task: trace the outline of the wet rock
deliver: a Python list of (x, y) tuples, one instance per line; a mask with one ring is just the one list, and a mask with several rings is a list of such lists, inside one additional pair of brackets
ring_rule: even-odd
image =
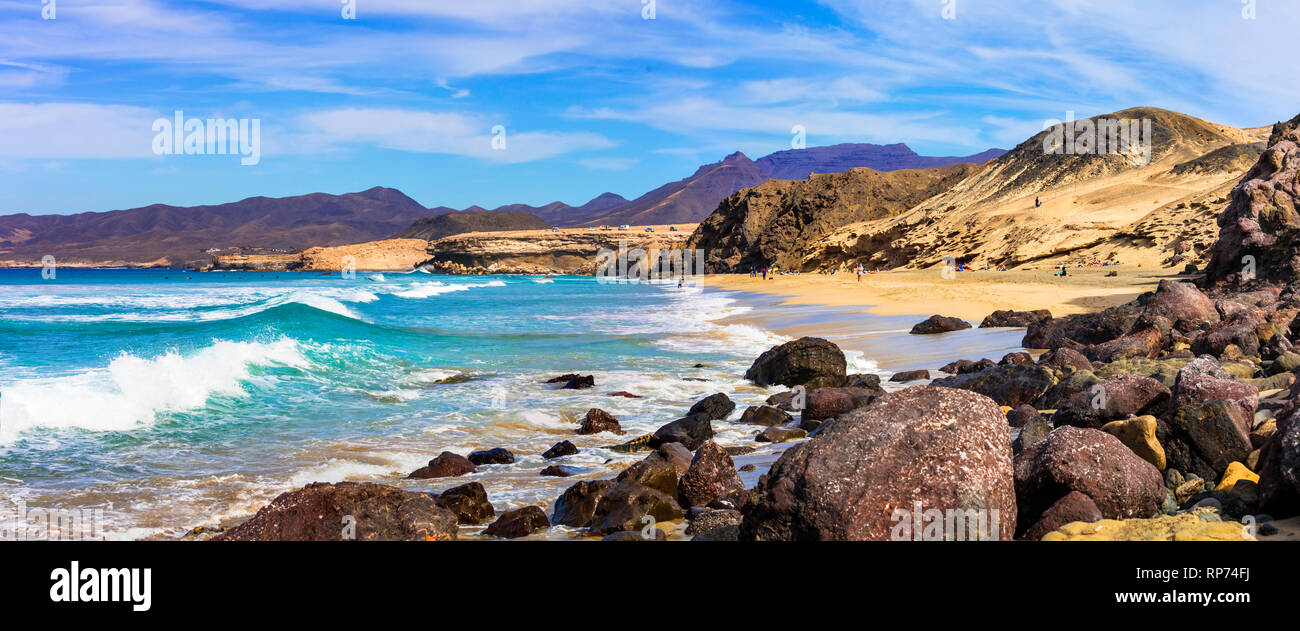
[(554, 502), (554, 524), (575, 527), (585, 527), (590, 525), (596, 506), (601, 496), (614, 487), (615, 482), (611, 480), (582, 480), (570, 487)]
[(705, 510), (691, 516), (690, 522), (684, 534), (691, 536), (724, 526), (738, 526), (742, 520), (742, 515), (740, 511), (732, 509), (725, 510)]
[(560, 389), (582, 389), (589, 388), (594, 386), (594, 377), (590, 375), (581, 375), (574, 373), (569, 373), (549, 379), (543, 382), (549, 384), (560, 383), (564, 384)]
[(792, 416), (786, 412), (776, 407), (768, 405), (762, 405), (760, 406), (751, 406), (744, 411), (741, 417), (740, 422), (748, 424), (753, 424), (765, 426), (773, 426), (782, 425), (793, 420)]
[(771, 427), (758, 434), (755, 439), (758, 442), (780, 443), (807, 438), (808, 432), (801, 428), (789, 428)]
[(436, 498), (436, 502), (441, 506), (453, 512), (457, 516), (459, 524), (468, 525), (475, 525), (485, 523), (495, 515), (495, 510), (489, 501), (484, 486), (476, 481), (448, 489)]
[(213, 540), (236, 541), (338, 541), (350, 538), (363, 541), (400, 540), (404, 541), (455, 540), (457, 533), (457, 515), (440, 506), (427, 494), (372, 483), (346, 482), (332, 484), (317, 482), (295, 491), (283, 493), (245, 522), (216, 536)]
[(1157, 433), (1158, 421), (1154, 416), (1143, 416), (1135, 418), (1113, 421), (1104, 425), (1101, 429), (1106, 432), (1115, 436), (1136, 454), (1162, 471), (1166, 468), (1166, 456), (1163, 448), (1157, 440)]
[(917, 335), (924, 335), (941, 333), (972, 328), (970, 323), (959, 318), (937, 315), (933, 315), (924, 321), (917, 324), (910, 330), (910, 334)]
[(881, 396), (870, 406), (827, 421), (816, 438), (787, 449), (754, 491), (755, 503), (746, 508), (740, 538), (788, 540), (888, 540), (895, 525), (894, 508), (920, 502), (927, 508), (962, 510), (997, 509), (1000, 538), (1012, 537), (1016, 512), (1006, 420), (998, 406), (986, 397), (956, 389), (919, 386)]
[[(597, 504), (590, 529), (593, 534), (605, 534), (628, 530), (640, 530), (649, 523), (670, 521), (682, 518), (684, 512), (673, 497), (656, 489), (645, 486), (631, 479), (625, 479), (617, 484), (600, 498)], [(655, 521), (647, 520), (648, 516)]]
[(1164, 479), (1155, 467), (1135, 454), (1115, 437), (1103, 431), (1066, 426), (1058, 428), (1041, 441), (1027, 448), (1015, 457), (1015, 483), (1020, 527), (1023, 532), (1037, 522), (1043, 513), (1070, 491), (1077, 491), (1091, 498), (1105, 518), (1123, 518), (1153, 515), (1158, 511), (1165, 497)]
[(543, 476), (558, 477), (569, 477), (578, 473), (582, 472), (582, 469), (575, 467), (564, 465), (550, 465), (540, 471), (539, 475)]
[[(665, 443), (656, 448), (656, 453), (667, 462), (681, 475), (689, 469), (693, 456), (690, 450), (680, 443)], [(732, 455), (729, 450), (727, 455)]]
[(429, 461), (427, 465), (408, 475), (408, 479), (423, 479), (458, 476), (476, 472), (476, 467), (467, 458), (451, 452), (444, 451), (440, 455)]
[(810, 390), (806, 393), (806, 399), (804, 407), (801, 411), (801, 419), (808, 420), (820, 420), (843, 414), (868, 404), (879, 395), (881, 391), (859, 388), (837, 387), (835, 388), (818, 388)]
[(649, 444), (652, 448), (656, 448), (663, 444), (675, 442), (680, 443), (688, 449), (693, 451), (701, 444), (715, 435), (709, 418), (705, 415), (695, 415), (676, 420), (661, 427), (652, 435)]
[(1008, 365), (994, 367), (979, 373), (953, 376), (934, 380), (930, 385), (969, 390), (993, 399), (998, 405), (1014, 407), (1024, 404), (1032, 405), (1058, 382), (1051, 370), (1040, 366), (1024, 365)]
[(834, 344), (821, 338), (803, 337), (772, 348), (758, 357), (745, 374), (745, 378), (760, 386), (783, 385), (790, 387), (802, 385), (808, 388), (841, 386), (846, 379), (846, 360), (842, 351)]
[(625, 469), (616, 476), (617, 483), (627, 480), (658, 490), (672, 497), (677, 497), (680, 477), (686, 472), (678, 468), (670, 459), (657, 451)]
[(571, 441), (565, 440), (554, 445), (542, 454), (543, 459), (548, 460), (579, 453), (578, 449)]
[(629, 398), (634, 399), (645, 398), (641, 395), (632, 394), (631, 392), (622, 391), (613, 392), (607, 393), (607, 396)]
[(632, 453), (651, 450), (650, 442), (653, 438), (653, 434), (644, 434), (621, 444), (608, 446), (605, 448), (622, 453)]
[(1030, 325), (1047, 321), (1052, 319), (1051, 313), (1047, 310), (1020, 311), (1010, 310), (997, 310), (982, 320), (979, 328), (1012, 327), (1026, 327)]
[(691, 407), (686, 416), (704, 415), (711, 420), (719, 420), (724, 419), (729, 416), (736, 406), (725, 393), (715, 393), (697, 402)]
[(733, 461), (723, 448), (710, 441), (703, 444), (696, 452), (686, 473), (681, 476), (677, 490), (677, 497), (680, 505), (685, 507), (706, 505), (711, 501), (723, 498), (736, 491), (743, 491), (744, 487), (738, 475)]
[(536, 506), (527, 506), (522, 508), (505, 512), (484, 531), (484, 535), (506, 538), (510, 539), (524, 537), (549, 528), (551, 524), (542, 509)]
[(1225, 401), (1216, 400), (1180, 408), (1157, 428), (1157, 436), (1166, 452), (1168, 466), (1175, 468), (1184, 473), (1193, 473), (1206, 480), (1218, 480), (1232, 461), (1245, 461), (1251, 450), (1246, 437), (1239, 428), (1242, 424), (1239, 409)]
[(477, 466), (495, 464), (509, 464), (515, 462), (515, 458), (512, 452), (503, 448), (493, 448), (493, 449), (477, 451), (470, 453), (467, 459), (473, 464)]
[(619, 421), (614, 417), (603, 410), (596, 408), (592, 408), (587, 411), (582, 420), (581, 426), (576, 432), (581, 435), (586, 435), (604, 432), (611, 432), (617, 434), (623, 434)]
[(898, 383), (921, 380), (927, 380), (931, 378), (929, 370), (923, 370), (902, 371), (891, 376), (890, 381)]
[(1025, 532), (1022, 538), (1029, 541), (1039, 541), (1044, 535), (1072, 522), (1096, 522), (1103, 518), (1102, 513), (1090, 497), (1077, 491), (1071, 491), (1064, 496), (1045, 511), (1039, 520)]
[(1008, 412), (1007, 417), (1010, 426), (1018, 428), (1023, 427), (1037, 418), (1041, 418), (1040, 412), (1032, 406), (1028, 405), (1021, 405)]

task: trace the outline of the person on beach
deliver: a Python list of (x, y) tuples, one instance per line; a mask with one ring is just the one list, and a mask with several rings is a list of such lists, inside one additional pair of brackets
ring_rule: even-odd
[(767, 268), (762, 268), (761, 271), (763, 279), (764, 280), (766, 280), (767, 276)]

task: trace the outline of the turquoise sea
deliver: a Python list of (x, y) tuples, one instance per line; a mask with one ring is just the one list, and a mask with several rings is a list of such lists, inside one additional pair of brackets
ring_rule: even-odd
[[(222, 526), (245, 518), (279, 494), (314, 481), (365, 480), (436, 492), (474, 479), (483, 483), (498, 510), (534, 504), (546, 507), (575, 479), (540, 477), (541, 453), (559, 440), (571, 440), (583, 451), (560, 462), (584, 469), (580, 477), (607, 477), (638, 457), (605, 449), (681, 416), (691, 403), (716, 391), (727, 392), (742, 409), (782, 389), (755, 388), (740, 378), (755, 356), (787, 338), (754, 324), (731, 323), (755, 307), (743, 297), (674, 283), (603, 283), (589, 277), (446, 277), (417, 271), (345, 278), (339, 273), (229, 272), (58, 269), (52, 280), (35, 270), (0, 270), (0, 491), (8, 502), (34, 507), (103, 510), (106, 538), (178, 538), (196, 526)], [(925, 356), (925, 365), (975, 349), (1012, 350), (1016, 333), (976, 333), (947, 343), (911, 340), (896, 331), (904, 322), (852, 316), (881, 332), (849, 351), (851, 372), (882, 372), (871, 345), (887, 350), (890, 369), (911, 368), (899, 355)], [(452, 480), (403, 480), (444, 449), (462, 454), (494, 446), (513, 450), (517, 463), (479, 467), (481, 472)], [(576, 419), (593, 406), (619, 417), (628, 435), (575, 436)], [(570, 371), (596, 376), (595, 389), (561, 390), (543, 380)], [(716, 423), (723, 444), (753, 444), (753, 427)], [(792, 327), (826, 315), (790, 310)], [(609, 395), (622, 390), (642, 398)], [(549, 536), (569, 536), (558, 527)]]

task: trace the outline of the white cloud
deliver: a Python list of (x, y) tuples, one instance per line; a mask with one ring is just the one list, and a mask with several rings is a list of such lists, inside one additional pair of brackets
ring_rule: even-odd
[(155, 134), (150, 127), (159, 114), (145, 108), (111, 105), (65, 103), (21, 104), (17, 103), (0, 103), (0, 147), (0, 156), (25, 159), (124, 158), (152, 157), (151, 143)]

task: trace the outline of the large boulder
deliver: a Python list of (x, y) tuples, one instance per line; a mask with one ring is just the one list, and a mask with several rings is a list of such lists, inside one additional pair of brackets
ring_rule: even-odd
[(680, 505), (686, 507), (708, 505), (711, 501), (724, 498), (737, 491), (744, 491), (744, 486), (737, 472), (733, 461), (723, 448), (711, 441), (706, 442), (697, 449), (687, 471), (679, 480), (677, 494)]
[(845, 387), (835, 388), (816, 388), (807, 392), (805, 404), (801, 412), (801, 420), (820, 420), (837, 416), (870, 403), (881, 391), (861, 388)]
[(1155, 327), (1138, 330), (1112, 340), (1079, 348), (1079, 352), (1089, 359), (1095, 362), (1113, 362), (1127, 359), (1140, 358), (1155, 358), (1159, 355), (1164, 345), (1165, 334)]
[(1237, 407), (1241, 414), (1236, 418), (1241, 424), (1238, 428), (1244, 436), (1248, 437), (1252, 428), (1253, 422), (1259, 403), (1259, 390), (1254, 386), (1240, 382), (1230, 378), (1221, 378), (1211, 374), (1199, 373), (1189, 373), (1180, 378), (1173, 392), (1173, 405), (1178, 408), (1214, 400), (1225, 400)]
[(1207, 272), (1206, 282), (1211, 285), (1235, 286), (1248, 283), (1252, 279), (1288, 284), (1300, 278), (1300, 218), (1296, 206), (1300, 191), (1300, 134), (1296, 133), (1300, 122), (1299, 118), (1276, 125), (1268, 142), (1268, 146), (1254, 166), (1231, 192), (1231, 202), (1218, 218), (1220, 231)]
[[(1260, 480), (1258, 485), (1260, 510), (1277, 517), (1289, 517), (1300, 515), (1300, 424), (1294, 415), (1285, 415), (1276, 422), (1277, 428), (1264, 446), (1260, 469)], [(1300, 388), (1300, 381), (1293, 387), (1292, 394)], [(1296, 401), (1293, 395), (1292, 403)]]
[(342, 482), (334, 484), (316, 482), (296, 491), (283, 493), (245, 522), (219, 535), (214, 539), (233, 541), (303, 541), (386, 540), (420, 541), (457, 539), (457, 515), (440, 505), (427, 494), (366, 482)]
[(1158, 421), (1155, 417), (1147, 415), (1138, 417), (1113, 421), (1105, 424), (1101, 429), (1106, 432), (1115, 436), (1124, 444), (1140, 457), (1149, 462), (1159, 470), (1164, 471), (1167, 465), (1165, 452), (1157, 437), (1158, 427)]
[(1074, 395), (1061, 406), (1052, 418), (1054, 425), (1069, 425), (1094, 429), (1099, 429), (1108, 422), (1132, 416), (1160, 411), (1170, 398), (1170, 390), (1153, 378), (1134, 375), (1122, 375), (1107, 379), (1092, 387)]
[(1037, 363), (1040, 365), (1064, 371), (1071, 370), (1080, 370), (1091, 371), (1093, 367), (1091, 361), (1077, 351), (1069, 348), (1059, 348), (1059, 349), (1045, 353), (1040, 357)]
[[(665, 453), (662, 447), (642, 460), (628, 467), (619, 473), (614, 480), (618, 482), (629, 480), (660, 491), (673, 497), (677, 497), (680, 479), (689, 468), (690, 460), (682, 468), (670, 453)], [(666, 447), (677, 443), (668, 443)]]
[(973, 391), (991, 398), (1001, 406), (1015, 407), (1024, 404), (1034, 405), (1036, 401), (1057, 384), (1057, 378), (1051, 370), (1041, 366), (1014, 364), (994, 367), (982, 372), (941, 378), (931, 382), (932, 385)]
[(511, 539), (527, 536), (550, 527), (550, 523), (542, 509), (536, 506), (527, 506), (522, 508), (505, 512), (484, 531), (485, 535)]
[(1012, 482), (1010, 439), (1003, 413), (991, 399), (974, 393), (948, 388), (918, 386), (881, 396), (871, 405), (825, 422), (816, 438), (787, 449), (755, 489), (755, 500), (746, 509), (740, 539), (811, 540), (888, 540), (901, 517), (894, 509), (909, 509), (919, 503), (925, 510), (954, 511), (985, 511), (1001, 539), (1011, 539), (1017, 510)]
[(689, 410), (686, 416), (704, 415), (711, 420), (723, 420), (735, 409), (736, 405), (725, 393), (715, 393), (695, 403)]
[(466, 458), (471, 463), (477, 466), (495, 464), (509, 464), (515, 462), (515, 458), (512, 452), (504, 448), (493, 448), (491, 449), (472, 452)]
[(917, 324), (910, 330), (910, 334), (917, 335), (925, 335), (942, 333), (972, 328), (970, 323), (959, 318), (937, 315), (932, 315), (931, 317)]
[(1214, 302), (1190, 282), (1165, 279), (1160, 282), (1156, 291), (1145, 306), (1143, 316), (1147, 318), (1164, 317), (1179, 331), (1192, 331), (1204, 325), (1213, 325), (1218, 323), (1221, 318)]
[(1090, 497), (1077, 491), (1070, 491), (1045, 511), (1037, 522), (1028, 528), (1021, 538), (1030, 541), (1038, 541), (1045, 535), (1069, 523), (1076, 522), (1095, 522), (1103, 519), (1102, 513)]
[(576, 483), (567, 489), (555, 502), (553, 510), (553, 524), (574, 527), (586, 527), (590, 525), (596, 506), (600, 498), (616, 484), (611, 480), (584, 480)]
[(1138, 304), (1129, 303), (1094, 313), (1078, 314), (1030, 324), (1021, 345), (1027, 348), (1053, 350), (1064, 348), (1071, 348), (1077, 350), (1081, 347), (1109, 342), (1129, 333), (1138, 320), (1140, 313)]
[(619, 482), (599, 499), (594, 512), (590, 529), (593, 534), (608, 534), (619, 531), (640, 530), (649, 523), (669, 521), (683, 518), (684, 514), (680, 506), (673, 497), (659, 490), (638, 483), (632, 479), (625, 479)]
[(1019, 526), (1022, 532), (1039, 521), (1045, 512), (1071, 491), (1077, 491), (1089, 497), (1106, 518), (1149, 517), (1157, 512), (1165, 499), (1165, 487), (1163, 477), (1153, 465), (1138, 456), (1115, 437), (1099, 430), (1067, 426), (1055, 429), (1044, 439), (1024, 449), (1015, 459), (1015, 484), (1019, 513)]
[(745, 374), (745, 378), (760, 386), (783, 385), (790, 387), (802, 385), (808, 388), (841, 386), (845, 381), (847, 362), (843, 353), (835, 344), (824, 339), (812, 337), (803, 337), (769, 349), (758, 357)]
[(494, 517), (495, 511), (487, 496), (485, 489), (481, 483), (473, 482), (448, 489), (438, 496), (436, 500), (439, 505), (455, 513), (460, 524), (469, 525), (481, 524)]
[(1009, 327), (1026, 327), (1030, 325), (1051, 320), (1052, 316), (1049, 310), (1018, 311), (1012, 310), (998, 310), (986, 317), (980, 324), (980, 328)]
[(650, 439), (649, 444), (650, 448), (657, 448), (661, 445), (674, 442), (680, 443), (689, 450), (694, 450), (715, 435), (708, 415), (698, 414), (676, 420), (663, 426), (656, 430)]
[(793, 420), (793, 417), (785, 411), (770, 405), (762, 405), (758, 406), (750, 406), (743, 412), (740, 421), (741, 423), (765, 426), (776, 426), (785, 424)]
[(1246, 461), (1251, 449), (1248, 437), (1241, 432), (1242, 419), (1240, 409), (1224, 400), (1214, 400), (1180, 408), (1158, 426), (1157, 438), (1165, 450), (1167, 466), (1185, 473), (1193, 473), (1205, 480), (1218, 480), (1232, 461)]
[(426, 479), (444, 477), (452, 477), (476, 472), (476, 466), (466, 458), (454, 453), (445, 451), (431, 461), (425, 466), (409, 474), (408, 479)]

